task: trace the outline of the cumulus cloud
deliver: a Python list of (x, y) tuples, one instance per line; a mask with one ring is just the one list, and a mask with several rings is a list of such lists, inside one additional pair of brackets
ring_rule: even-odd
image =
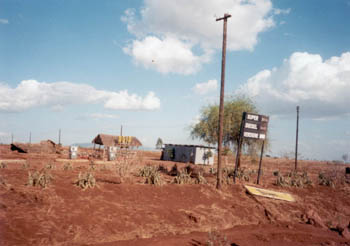
[(9, 21), (6, 19), (0, 19), (0, 24), (9, 24)]
[(55, 82), (53, 83), (39, 82), (35, 80), (24, 80), (17, 87), (12, 88), (5, 84), (0, 83), (0, 111), (7, 112), (17, 112), (40, 106), (48, 106), (55, 110), (62, 110), (63, 106), (73, 104), (93, 104), (102, 103), (105, 108), (119, 110), (154, 110), (160, 108), (160, 101), (153, 92), (149, 92), (144, 98), (135, 94), (130, 94), (125, 90), (114, 92), (112, 91), (98, 90), (91, 86), (86, 84), (79, 84), (68, 82)]
[(301, 105), (301, 111), (305, 117), (320, 118), (326, 118), (350, 114), (350, 99), (349, 95), (350, 89), (350, 52), (343, 53), (340, 57), (335, 56), (325, 60), (318, 54), (310, 54), (306, 52), (295, 52), (289, 58), (284, 60), (283, 64), (278, 68), (274, 68), (271, 70), (264, 70), (259, 72), (248, 80), (237, 92), (252, 96), (264, 111), (276, 114), (284, 114), (295, 113), (295, 105)]
[[(126, 23), (128, 31), (135, 36), (135, 40), (131, 42), (125, 50), (128, 54), (132, 56), (137, 63), (143, 64), (147, 67), (154, 67), (158, 71), (164, 73), (173, 72), (183, 74), (195, 73), (200, 67), (201, 63), (208, 61), (213, 51), (217, 49), (221, 49), (222, 41), (222, 22), (216, 22), (215, 19), (224, 15), (224, 13), (229, 13), (233, 16), (228, 20), (228, 34), (227, 48), (229, 51), (242, 50), (252, 50), (257, 43), (259, 33), (264, 32), (275, 25), (273, 18), (273, 14), (281, 14), (283, 10), (274, 9), (270, 0), (229, 0), (211, 1), (194, 0), (190, 1), (184, 0), (172, 1), (174, 0), (144, 0), (144, 4), (138, 13), (135, 9), (127, 9), (124, 15), (121, 19)], [(174, 62), (164, 64), (162, 69), (158, 68), (157, 64), (153, 65), (149, 63), (155, 58), (136, 55), (139, 53), (131, 51), (139, 48), (142, 43), (142, 48), (146, 50), (154, 50), (155, 43), (164, 48), (158, 52), (166, 50), (167, 61), (174, 59)], [(182, 66), (183, 61), (193, 68), (173, 70), (175, 64)], [(184, 59), (180, 59), (177, 50), (185, 54)], [(203, 56), (207, 58), (207, 61), (203, 61), (198, 58)], [(200, 55), (194, 55), (194, 50)]]
[(290, 8), (286, 9), (281, 9), (275, 8), (274, 11), (275, 16), (276, 15), (285, 14), (289, 14), (291, 10)]
[(204, 95), (217, 90), (218, 84), (217, 80), (213, 79), (203, 83), (198, 83), (191, 89), (195, 92), (194, 93), (201, 95)]
[(200, 69), (202, 63), (209, 61), (206, 56), (195, 56), (191, 50), (191, 45), (185, 43), (175, 38), (168, 37), (163, 39), (158, 38), (154, 36), (148, 36), (141, 40), (135, 40), (122, 50), (126, 53), (133, 57), (135, 64), (142, 64), (146, 68), (150, 68), (164, 74), (170, 73), (189, 74), (194, 73)]

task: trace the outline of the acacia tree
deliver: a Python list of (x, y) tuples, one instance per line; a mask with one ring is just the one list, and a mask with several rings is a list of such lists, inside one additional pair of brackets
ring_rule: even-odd
[[(223, 139), (224, 146), (228, 148), (233, 147), (237, 147), (238, 145), (240, 130), (241, 121), (243, 112), (258, 113), (258, 111), (255, 105), (252, 100), (246, 97), (242, 96), (233, 96), (226, 99), (224, 105)], [(207, 143), (213, 145), (217, 144), (218, 140), (219, 130), (219, 104), (211, 104), (213, 105), (208, 105), (202, 108), (199, 122), (191, 126), (191, 137), (194, 139), (198, 139), (202, 140)], [(250, 140), (246, 140), (242, 143), (247, 147), (256, 149), (256, 142)]]

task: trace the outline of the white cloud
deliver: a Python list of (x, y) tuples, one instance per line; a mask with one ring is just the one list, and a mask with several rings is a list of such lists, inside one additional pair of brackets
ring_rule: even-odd
[(274, 11), (275, 16), (276, 15), (285, 14), (289, 14), (291, 10), (290, 8), (286, 9), (281, 9), (275, 8)]
[(281, 67), (270, 70), (265, 70), (261, 71), (249, 79), (237, 92), (246, 94), (254, 98), (261, 108), (268, 112), (275, 114), (284, 114), (295, 113), (295, 105), (301, 105), (300, 111), (305, 117), (320, 118), (325, 118), (349, 115), (350, 111), (350, 98), (349, 94), (350, 90), (350, 52), (343, 53), (340, 57), (334, 56), (327, 60), (323, 60), (321, 56), (317, 54), (310, 54), (306, 52), (295, 52), (287, 59), (283, 63)]
[(154, 110), (160, 108), (160, 101), (153, 92), (149, 92), (144, 98), (135, 94), (129, 94), (128, 91), (124, 90), (118, 92), (98, 90), (91, 86), (86, 84), (79, 84), (68, 82), (55, 82), (53, 83), (39, 82), (35, 80), (24, 80), (15, 88), (10, 88), (8, 85), (0, 83), (0, 111), (7, 112), (17, 112), (40, 106), (48, 106), (55, 110), (62, 110), (64, 105), (77, 104), (92, 104), (103, 103), (105, 108), (119, 110)]
[(103, 113), (93, 113), (89, 114), (86, 114), (78, 116), (76, 119), (81, 120), (96, 119), (94, 120), (107, 119), (118, 119), (119, 117), (119, 115)]
[[(240, 50), (252, 50), (257, 43), (259, 33), (263, 32), (276, 25), (273, 19), (274, 11), (270, 0), (229, 0), (211, 1), (194, 0), (190, 1), (184, 0), (172, 1), (174, 0), (144, 0), (144, 5), (139, 12), (133, 9), (129, 9), (125, 11), (125, 15), (121, 18), (127, 25), (128, 31), (134, 35), (136, 40), (132, 41), (127, 48), (128, 54), (132, 56), (137, 63), (143, 64), (147, 67), (151, 67), (153, 58), (137, 55), (139, 53), (131, 52), (137, 46), (147, 50), (149, 47), (154, 51), (155, 47), (151, 45), (156, 43), (164, 48), (158, 52), (160, 53), (166, 49), (167, 62), (173, 59), (180, 62), (176, 63), (181, 65), (181, 60), (176, 52), (185, 53), (185, 58), (186, 66), (191, 66), (184, 72), (183, 68), (174, 71), (173, 63), (165, 63), (161, 69), (154, 65), (158, 71), (164, 73), (173, 72), (183, 74), (195, 73), (199, 69), (202, 62), (197, 59), (204, 55), (209, 61), (212, 50), (221, 49), (222, 41), (222, 21), (218, 22), (214, 20), (226, 13), (233, 15), (228, 21), (228, 35), (227, 48), (229, 51)], [(194, 50), (200, 55), (194, 55)], [(142, 51), (143, 54), (148, 51)]]
[(6, 19), (0, 19), (0, 24), (9, 24), (9, 21)]
[(150, 68), (164, 74), (171, 73), (188, 74), (192, 74), (196, 72), (200, 69), (202, 63), (208, 62), (208, 58), (205, 55), (201, 56), (197, 56), (192, 53), (190, 44), (182, 42), (175, 38), (170, 38), (160, 39), (154, 36), (148, 36), (142, 40), (134, 40), (131, 44), (124, 48), (124, 52), (132, 56), (136, 64), (142, 64), (146, 68)]
[(216, 91), (218, 84), (217, 80), (213, 79), (203, 83), (197, 83), (192, 89), (196, 94), (203, 95), (208, 94), (210, 92)]

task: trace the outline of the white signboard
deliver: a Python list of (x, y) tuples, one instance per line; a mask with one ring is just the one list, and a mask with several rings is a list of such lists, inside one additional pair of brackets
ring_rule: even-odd
[(258, 128), (257, 124), (247, 123), (245, 123), (245, 128), (251, 129), (258, 130)]
[(251, 138), (255, 138), (258, 139), (259, 138), (259, 134), (258, 133), (248, 132), (245, 131), (243, 135), (245, 137)]
[(246, 119), (250, 120), (259, 121), (259, 116), (257, 115), (247, 114)]

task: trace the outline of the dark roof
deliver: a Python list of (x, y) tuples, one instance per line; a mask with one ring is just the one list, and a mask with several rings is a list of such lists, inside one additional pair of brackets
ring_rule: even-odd
[[(105, 134), (99, 134), (93, 139), (92, 143), (93, 143), (106, 146), (120, 146), (124, 145), (125, 146), (130, 146), (137, 147), (142, 146), (142, 144), (136, 137), (130, 136), (131, 137), (109, 135)], [(127, 139), (131, 141), (128, 143), (123, 143), (122, 141), (123, 139), (121, 138), (129, 138)]]
[(201, 145), (188, 145), (174, 144), (163, 144), (166, 146), (174, 146), (189, 147), (198, 147), (202, 148), (217, 149), (214, 147), (207, 146)]

